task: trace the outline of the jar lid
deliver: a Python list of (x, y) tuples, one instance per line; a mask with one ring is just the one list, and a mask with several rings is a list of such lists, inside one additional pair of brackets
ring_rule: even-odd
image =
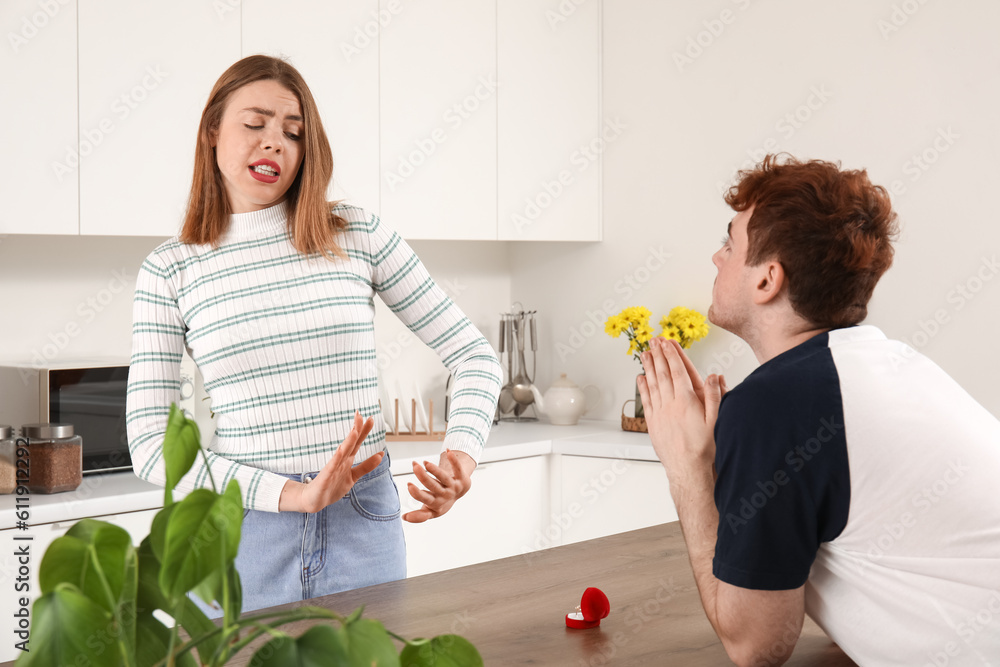
[(22, 425), (22, 433), (23, 437), (44, 439), (53, 438), (66, 438), (74, 436), (74, 429), (72, 424), (49, 424), (38, 423)]

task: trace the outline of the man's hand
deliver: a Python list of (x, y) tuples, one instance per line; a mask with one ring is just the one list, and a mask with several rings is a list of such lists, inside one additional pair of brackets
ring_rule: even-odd
[(310, 483), (304, 483), (288, 480), (283, 487), (279, 500), (279, 511), (317, 512), (341, 499), (362, 476), (375, 469), (382, 460), (383, 452), (377, 453), (356, 466), (351, 465), (364, 440), (373, 427), (374, 420), (370, 417), (363, 422), (360, 413), (356, 411), (353, 428), (324, 467)]
[(408, 483), (408, 490), (411, 496), (423, 504), (420, 509), (409, 512), (402, 517), (405, 521), (416, 523), (439, 517), (449, 511), (456, 501), (468, 492), (471, 487), (471, 475), (477, 464), (467, 453), (454, 451), (449, 449), (442, 453), (439, 466), (425, 461), (422, 468), (417, 462), (413, 462), (413, 469), (417, 479), (427, 488), (423, 489), (412, 483)]
[(714, 429), (723, 392), (724, 381), (721, 376), (711, 375), (704, 382), (676, 341), (658, 337), (650, 340), (650, 350), (641, 355), (646, 376), (640, 376), (637, 381), (650, 437), (655, 450), (670, 477), (681, 474), (690, 467), (712, 466), (715, 454)]

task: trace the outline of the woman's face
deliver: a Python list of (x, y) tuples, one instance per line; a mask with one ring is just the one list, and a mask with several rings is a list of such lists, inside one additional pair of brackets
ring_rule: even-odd
[(233, 213), (242, 213), (264, 209), (282, 201), (295, 179), (303, 158), (303, 119), (299, 101), (293, 92), (274, 80), (264, 80), (245, 85), (232, 94), (224, 111), (218, 128), (210, 132), (211, 144), (216, 150), (216, 157)]

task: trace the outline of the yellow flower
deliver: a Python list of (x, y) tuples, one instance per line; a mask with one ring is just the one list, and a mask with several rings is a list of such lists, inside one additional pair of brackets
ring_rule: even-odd
[(645, 308), (640, 306), (627, 308), (619, 315), (632, 324), (637, 328), (647, 324), (649, 319), (651, 316), (651, 312)]
[(605, 326), (605, 330), (607, 334), (615, 338), (619, 337), (623, 330), (627, 329), (628, 323), (623, 320), (621, 316), (610, 316), (606, 322)]
[(637, 348), (637, 344), (636, 340), (632, 339), (630, 342), (630, 344), (629, 348), (627, 352), (628, 355), (632, 355), (636, 352)]
[(661, 335), (665, 338), (674, 340), (678, 342), (678, 343), (682, 343), (681, 335), (676, 328), (668, 328), (670, 329), (665, 329)]
[(654, 329), (647, 324), (643, 324), (636, 329), (636, 340), (640, 343), (647, 343), (654, 335)]

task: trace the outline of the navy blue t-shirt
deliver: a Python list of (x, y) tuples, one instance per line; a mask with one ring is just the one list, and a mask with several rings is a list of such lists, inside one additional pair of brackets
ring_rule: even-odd
[(795, 589), (805, 584), (821, 543), (832, 541), (842, 532), (847, 522), (850, 503), (850, 480), (840, 383), (828, 343), (828, 333), (816, 336), (766, 362), (723, 397), (715, 429), (717, 478), (714, 496), (720, 518), (713, 572), (718, 579), (742, 588), (769, 590)]

